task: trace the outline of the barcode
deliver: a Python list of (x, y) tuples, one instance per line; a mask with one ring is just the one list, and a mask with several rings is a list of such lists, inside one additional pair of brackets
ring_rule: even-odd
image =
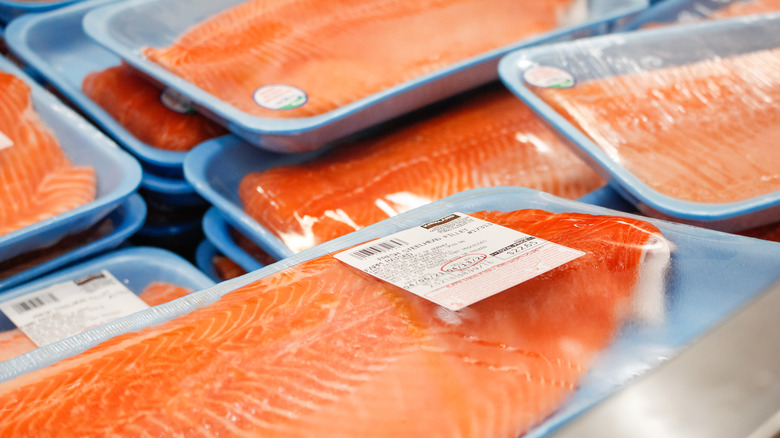
[(20, 314), (40, 307), (50, 303), (57, 302), (59, 301), (56, 296), (50, 293), (46, 293), (35, 297), (12, 305), (12, 309)]
[(351, 255), (357, 258), (362, 260), (372, 255), (386, 251), (395, 248), (407, 245), (407, 243), (400, 239), (391, 239), (384, 242), (378, 244), (363, 248), (357, 251), (351, 253)]

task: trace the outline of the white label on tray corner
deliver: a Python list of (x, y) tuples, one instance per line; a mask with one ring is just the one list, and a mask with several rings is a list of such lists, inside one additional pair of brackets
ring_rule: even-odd
[(336, 258), (362, 271), (454, 311), (459, 310), (537, 276), (582, 256), (584, 252), (566, 247), (461, 213), (456, 212), (434, 221), (375, 240), (336, 254)]
[(534, 86), (544, 88), (572, 88), (577, 82), (571, 73), (556, 67), (540, 65), (526, 69), (521, 75), (524, 81)]
[(286, 110), (295, 109), (300, 107), (307, 103), (308, 97), (304, 91), (294, 86), (283, 84), (273, 84), (258, 88), (253, 94), (254, 101), (259, 105), (267, 109), (276, 110)]
[(178, 113), (185, 114), (192, 114), (196, 112), (192, 101), (180, 92), (170, 88), (166, 88), (160, 95), (160, 100), (163, 105), (169, 109)]
[(1, 130), (0, 133), (0, 150), (2, 150), (13, 146), (14, 144), (13, 140), (12, 140), (6, 135)]
[(147, 308), (147, 304), (120, 282), (106, 269), (99, 272), (84, 276), (78, 279), (61, 283), (0, 303), (0, 310), (39, 347), (46, 345)]

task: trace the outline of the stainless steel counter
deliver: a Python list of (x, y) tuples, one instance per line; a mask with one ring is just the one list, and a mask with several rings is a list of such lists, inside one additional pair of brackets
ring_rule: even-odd
[(767, 438), (780, 436), (780, 281), (768, 291), (733, 317), (693, 344), (679, 355), (574, 420), (552, 435), (557, 438), (572, 437), (626, 437), (703, 438), (734, 437)]

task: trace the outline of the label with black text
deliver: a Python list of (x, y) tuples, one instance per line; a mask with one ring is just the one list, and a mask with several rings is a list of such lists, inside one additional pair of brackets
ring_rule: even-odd
[(461, 213), (453, 213), (440, 219), (369, 242), (336, 254), (337, 259), (380, 279), (409, 291), (451, 310), (458, 310), (542, 274), (582, 256), (584, 252), (557, 244)]
[(61, 283), (0, 303), (0, 310), (39, 347), (43, 346), (150, 307), (105, 269), (96, 273), (84, 276), (76, 280)]

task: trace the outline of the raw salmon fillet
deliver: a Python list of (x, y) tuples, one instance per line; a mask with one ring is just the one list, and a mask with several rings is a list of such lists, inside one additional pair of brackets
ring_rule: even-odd
[(539, 96), (586, 134), (612, 159), (658, 192), (683, 200), (707, 203), (724, 203), (744, 200), (780, 190), (780, 48), (720, 59), (703, 61), (691, 64), (582, 82), (569, 89), (536, 89)]
[(264, 266), (272, 264), (277, 261), (276, 260), (246, 236), (235, 229), (231, 228), (230, 233), (233, 240), (239, 248), (249, 255), (258, 262)]
[[(570, 11), (572, 0), (421, 0), (417, 1), (359, 0), (320, 1), (302, 0), (267, 1), (251, 0), (200, 23), (184, 33), (169, 47), (143, 49), (148, 58), (221, 100), (250, 115), (274, 118), (306, 117), (324, 113), (404, 82), (483, 53), (556, 28)], [(278, 111), (263, 108), (253, 100), (253, 93), (260, 87), (279, 84), (291, 85), (304, 91), (309, 99), (301, 108)]]
[[(0, 362), (16, 357), (35, 349), (38, 348), (20, 329), (12, 329), (14, 330), (0, 331)], [(150, 283), (138, 296), (150, 306), (158, 305), (184, 296), (192, 292), (192, 289), (179, 286), (164, 282), (155, 282)]]
[(193, 289), (161, 281), (153, 281), (147, 285), (145, 289), (139, 294), (139, 297), (150, 306), (154, 306), (162, 304), (184, 296), (192, 292)]
[(197, 113), (182, 113), (169, 108), (161, 100), (162, 91), (144, 78), (141, 74), (125, 63), (85, 76), (82, 86), (83, 92), (129, 132), (139, 140), (151, 146), (161, 149), (181, 152), (188, 151), (202, 142), (226, 133), (224, 128)]
[(216, 256), (212, 258), (212, 262), (219, 278), (224, 281), (238, 277), (247, 273), (242, 267), (226, 256)]
[(10, 74), (0, 72), (0, 146), (0, 214), (0, 236), (89, 203), (95, 199), (96, 189), (96, 178), (94, 170), (90, 167), (73, 165), (66, 156), (53, 133), (46, 127), (33, 108), (30, 89), (22, 80)]
[(299, 437), (515, 437), (547, 417), (569, 397), (599, 352), (609, 345), (629, 311), (634, 288), (639, 278), (644, 245), (664, 239), (654, 226), (631, 218), (526, 210), (511, 212), (481, 212), (473, 215), (584, 251), (586, 255), (525, 283), (454, 313), (388, 284), (371, 279), (327, 255), (279, 271), (226, 294), (217, 302), (162, 324), (115, 337), (82, 354), (0, 384), (0, 436), (67, 434), (75, 436), (226, 436)]
[(387, 134), (340, 146), (315, 160), (296, 165), (278, 167), (245, 176), (239, 187), (239, 195), (247, 214), (278, 237), (292, 252), (298, 252), (411, 209), (468, 189), (495, 186), (521, 186), (546, 191), (561, 197), (578, 198), (604, 184), (600, 177), (575, 155), (540, 118), (502, 87), (494, 87), (426, 120), (391, 131)]

